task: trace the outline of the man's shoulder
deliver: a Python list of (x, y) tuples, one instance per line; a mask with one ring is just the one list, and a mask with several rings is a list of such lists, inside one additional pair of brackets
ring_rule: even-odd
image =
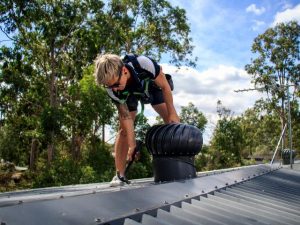
[(122, 91), (114, 92), (112, 89), (108, 88), (106, 90), (108, 94), (108, 95), (115, 103), (119, 103), (123, 104), (126, 100), (129, 94), (129, 91), (126, 90)]
[(160, 71), (160, 67), (158, 63), (156, 61), (149, 57), (144, 55), (130, 54), (126, 54), (123, 60), (123, 62), (128, 64), (133, 67), (138, 74), (144, 73), (148, 73), (148, 76), (145, 76), (154, 79), (159, 75)]
[(129, 53), (125, 55), (122, 59), (123, 62), (126, 63), (131, 62), (137, 60), (137, 59), (139, 56), (139, 55), (131, 53)]
[(125, 63), (129, 63), (130, 62), (134, 64), (135, 63), (158, 63), (153, 58), (143, 55), (139, 55), (131, 53), (128, 54), (127, 54), (123, 57), (122, 61)]

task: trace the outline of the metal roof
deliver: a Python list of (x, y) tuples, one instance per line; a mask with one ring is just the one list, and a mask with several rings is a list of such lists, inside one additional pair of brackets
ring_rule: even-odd
[(283, 168), (278, 166), (259, 165), (205, 173), (198, 173), (198, 178), (159, 184), (154, 184), (153, 179), (145, 179), (137, 180), (130, 186), (118, 188), (109, 188), (108, 183), (50, 188), (0, 194), (0, 225), (17, 225), (21, 224), (40, 225), (54, 224), (59, 225), (119, 224), (133, 225), (140, 224), (148, 225), (157, 224), (260, 224), (300, 224), (300, 171)]
[(133, 225), (142, 224), (146, 225), (155, 224), (220, 224), (280, 224), (284, 225), (291, 224), (300, 224), (300, 174), (289, 170), (282, 169), (264, 176), (225, 188), (184, 201), (164, 209), (158, 209), (156, 213), (151, 215), (144, 213), (137, 223), (131, 219), (126, 218), (124, 224), (129, 225)]

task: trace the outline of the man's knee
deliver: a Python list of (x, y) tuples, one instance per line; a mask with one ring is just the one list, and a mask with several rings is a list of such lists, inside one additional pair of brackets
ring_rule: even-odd
[(119, 136), (124, 137), (128, 136), (127, 135), (127, 133), (124, 129), (120, 128), (118, 132)]

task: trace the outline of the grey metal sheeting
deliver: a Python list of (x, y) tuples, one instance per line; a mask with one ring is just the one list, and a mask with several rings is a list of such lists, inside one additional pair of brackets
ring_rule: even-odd
[(178, 224), (280, 224), (284, 225), (291, 224), (300, 224), (300, 172), (286, 169), (281, 169), (259, 177), (228, 187), (224, 188), (193, 198), (188, 201), (183, 201), (176, 206), (172, 205), (167, 209), (158, 209), (156, 214), (148, 215), (145, 213), (141, 216), (139, 221), (134, 221), (129, 218), (125, 218), (125, 225), (133, 225), (142, 224), (146, 225), (161, 224), (170, 224), (174, 225)]
[(86, 186), (74, 188), (80, 192), (75, 192), (73, 187), (66, 188), (42, 189), (50, 195), (39, 195), (37, 190), (22, 193), (5, 193), (0, 195), (0, 223), (8, 225), (28, 224), (33, 225), (47, 224), (64, 225), (70, 224), (74, 225), (109, 224), (114, 225), (123, 224), (127, 225), (142, 224), (146, 225), (161, 224), (270, 224), (300, 224), (300, 172), (267, 165), (259, 165), (257, 166), (243, 167), (238, 169), (210, 175), (188, 180), (159, 184), (155, 184), (151, 181), (139, 180), (129, 187), (119, 188), (109, 188), (107, 184), (98, 185), (90, 189)]

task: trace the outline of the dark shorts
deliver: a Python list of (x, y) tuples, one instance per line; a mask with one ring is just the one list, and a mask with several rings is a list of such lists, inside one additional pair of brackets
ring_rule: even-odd
[[(150, 86), (149, 90), (150, 98), (149, 103), (152, 105), (157, 105), (165, 102), (164, 101), (162, 90), (158, 88), (151, 86)], [(135, 111), (137, 111), (139, 99), (138, 97), (134, 95), (130, 95), (127, 100), (126, 103), (128, 108), (130, 112)]]

